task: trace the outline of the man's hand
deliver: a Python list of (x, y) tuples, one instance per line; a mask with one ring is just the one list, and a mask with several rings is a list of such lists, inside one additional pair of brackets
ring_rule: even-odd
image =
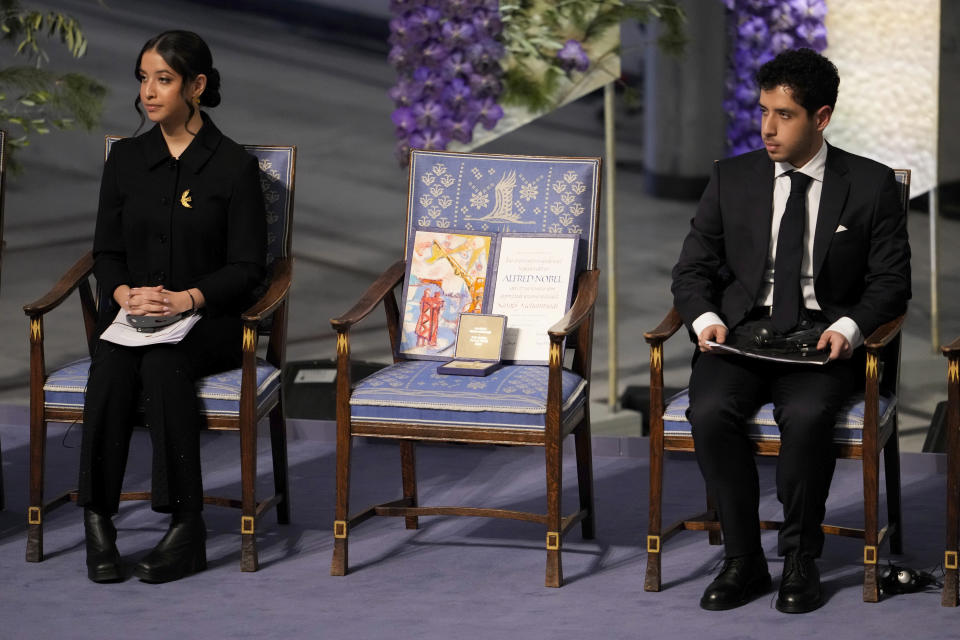
[(721, 344), (725, 343), (726, 337), (728, 333), (727, 327), (721, 324), (714, 324), (708, 326), (702, 331), (698, 337), (698, 341), (699, 347), (702, 352), (710, 352), (714, 348), (707, 344), (708, 340)]
[(853, 350), (848, 340), (839, 332), (828, 330), (823, 333), (820, 338), (817, 345), (817, 350), (824, 350), (829, 349), (829, 360), (850, 359)]

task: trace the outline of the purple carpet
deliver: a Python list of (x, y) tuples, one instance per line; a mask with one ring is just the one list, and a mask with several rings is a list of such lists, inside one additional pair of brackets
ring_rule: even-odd
[[(70, 504), (49, 515), (45, 527), (46, 561), (34, 564), (24, 562), (27, 460), (27, 427), (1, 426), (7, 509), (0, 514), (0, 638), (407, 638), (698, 638), (808, 638), (822, 632), (832, 639), (880, 637), (958, 638), (960, 610), (942, 608), (938, 591), (886, 597), (879, 605), (861, 602), (862, 546), (858, 540), (829, 537), (820, 565), (828, 600), (818, 612), (795, 617), (775, 611), (773, 593), (732, 612), (705, 612), (696, 603), (721, 560), (721, 548), (708, 546), (705, 534), (685, 531), (664, 544), (663, 592), (643, 592), (648, 472), (646, 456), (596, 456), (597, 540), (582, 541), (576, 528), (564, 540), (564, 588), (543, 588), (545, 555), (543, 528), (529, 523), (461, 518), (422, 518), (419, 531), (406, 531), (400, 518), (374, 518), (351, 531), (350, 575), (338, 578), (328, 575), (332, 543), (334, 447), (328, 441), (304, 438), (290, 441), (292, 525), (279, 526), (272, 512), (258, 525), (261, 571), (239, 572), (239, 516), (234, 510), (207, 507), (209, 570), (167, 585), (148, 585), (131, 578), (122, 584), (96, 585), (86, 580), (81, 514)], [(417, 449), (421, 502), (543, 510), (545, 501), (542, 449), (423, 445)], [(905, 555), (894, 559), (902, 565), (938, 572), (943, 555), (944, 460), (937, 454), (904, 454)], [(354, 449), (352, 505), (356, 509), (400, 496), (399, 453), (393, 444), (361, 444)], [(167, 522), (144, 503), (124, 503), (117, 521), (120, 551), (132, 564), (162, 537)], [(686, 456), (667, 459), (665, 521), (691, 514), (703, 504), (703, 487), (694, 460)], [(235, 434), (210, 434), (202, 441), (206, 487), (239, 495), (239, 441)], [(79, 430), (52, 425), (47, 446), (49, 495), (73, 485), (79, 454)], [(831, 522), (854, 524), (861, 518), (859, 464), (840, 461), (827, 514)], [(145, 431), (135, 434), (126, 486), (145, 487), (149, 484), (149, 441)], [(763, 516), (778, 515), (769, 460), (761, 464)], [(764, 533), (764, 544), (776, 586), (783, 563), (775, 555), (776, 534)], [(565, 505), (572, 511), (576, 501), (573, 457), (566, 456)], [(262, 491), (270, 485), (268, 441), (260, 441)], [(598, 440), (597, 451), (618, 449)], [(881, 562), (891, 557), (884, 546)]]

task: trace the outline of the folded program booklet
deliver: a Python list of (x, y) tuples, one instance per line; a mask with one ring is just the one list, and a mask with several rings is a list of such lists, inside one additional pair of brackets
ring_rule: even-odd
[(126, 311), (121, 309), (112, 323), (101, 335), (101, 339), (125, 346), (141, 346), (166, 343), (173, 344), (180, 342), (187, 334), (200, 318), (200, 314), (194, 313), (166, 326), (151, 332), (142, 332), (130, 325), (126, 318)]

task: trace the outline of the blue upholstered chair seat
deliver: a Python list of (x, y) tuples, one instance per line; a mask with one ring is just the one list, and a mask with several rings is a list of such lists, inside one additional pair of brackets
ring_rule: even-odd
[[(862, 393), (852, 397), (850, 401), (840, 412), (834, 431), (834, 442), (841, 444), (858, 444), (862, 442), (862, 432), (864, 421), (864, 398)], [(690, 436), (692, 427), (686, 418), (686, 411), (689, 406), (688, 391), (685, 389), (668, 400), (664, 416), (664, 437)], [(748, 436), (755, 441), (773, 441), (779, 439), (779, 430), (773, 417), (773, 404), (769, 403), (762, 406), (758, 411), (747, 423)], [(896, 407), (896, 397), (881, 395), (879, 399), (879, 425), (885, 424)]]
[[(53, 372), (48, 378), (44, 388), (45, 405), (49, 408), (62, 409), (83, 409), (90, 358), (85, 358), (73, 362)], [(202, 378), (198, 385), (198, 396), (201, 402), (201, 413), (208, 416), (238, 416), (241, 384), (241, 370), (237, 368)], [(280, 370), (263, 360), (257, 359), (257, 412), (280, 384)]]
[[(544, 366), (508, 365), (485, 377), (436, 374), (440, 362), (427, 360), (412, 360), (396, 363), (356, 383), (350, 402), (352, 419), (359, 422), (415, 423), (441, 426), (452, 425), (486, 428), (544, 429), (545, 421), (548, 368)], [(564, 370), (562, 374), (562, 424), (581, 415), (586, 395), (586, 382), (577, 374)]]

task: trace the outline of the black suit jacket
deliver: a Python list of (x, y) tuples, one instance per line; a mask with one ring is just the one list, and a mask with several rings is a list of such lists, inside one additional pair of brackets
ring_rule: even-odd
[[(813, 261), (814, 288), (820, 308), (831, 322), (845, 315), (853, 319), (864, 336), (904, 312), (911, 294), (910, 255), (906, 225), (892, 169), (829, 145), (814, 240)], [(714, 163), (712, 176), (700, 202), (673, 273), (674, 304), (688, 327), (704, 312), (716, 312), (731, 329), (741, 322), (758, 301), (770, 240), (773, 211), (774, 166), (764, 149)], [(841, 224), (846, 230), (836, 232)]]
[(257, 159), (220, 132), (205, 113), (203, 126), (177, 161), (171, 157), (158, 125), (138, 137), (120, 140), (113, 144), (104, 168), (93, 250), (95, 261), (94, 271), (106, 305), (100, 321), (107, 322), (119, 311), (111, 295), (122, 283), (132, 287), (162, 285), (175, 292), (197, 286), (205, 296), (207, 317), (235, 316), (256, 300), (256, 292), (264, 280), (266, 248), (266, 220)]

